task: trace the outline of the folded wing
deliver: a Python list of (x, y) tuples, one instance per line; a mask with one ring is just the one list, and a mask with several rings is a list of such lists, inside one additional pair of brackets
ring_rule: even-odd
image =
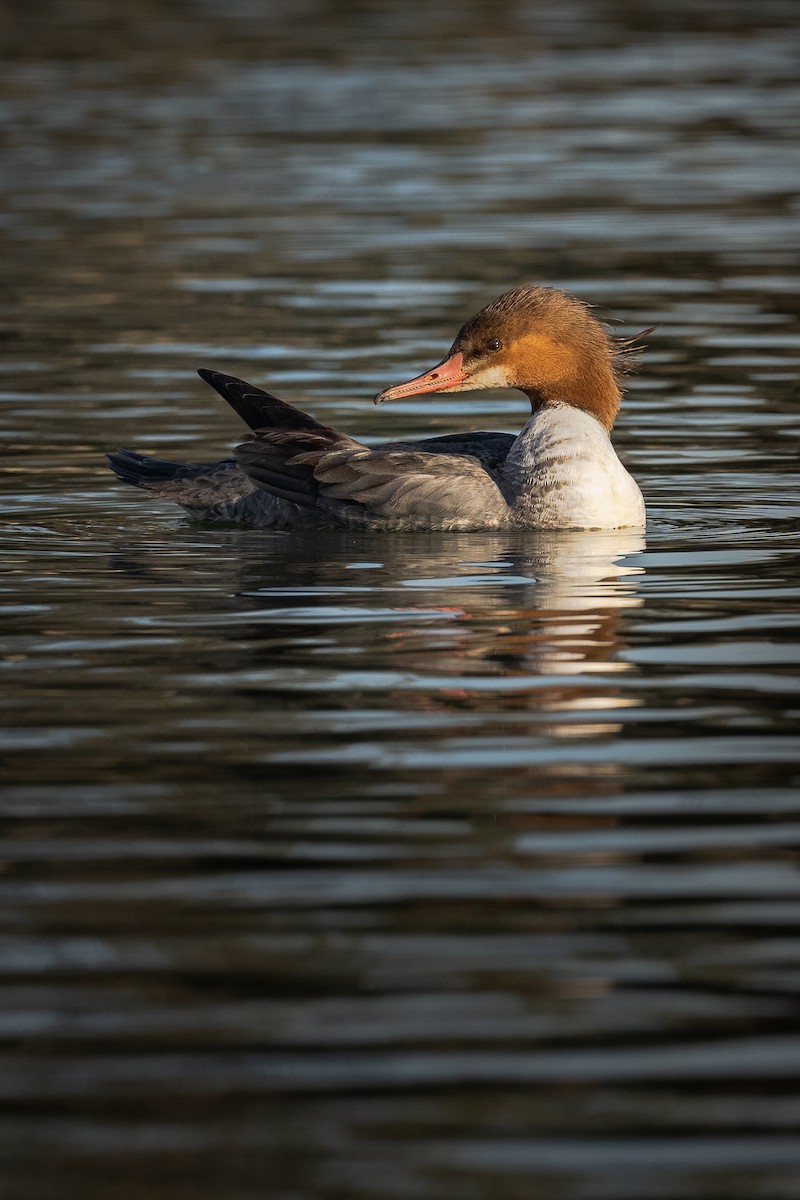
[(380, 527), (418, 529), (497, 528), (509, 524), (509, 509), (496, 483), (477, 460), (469, 456), (377, 447), (372, 449), (336, 433), (333, 440), (318, 431), (265, 431), (237, 448), (237, 460), (244, 473), (260, 487), (300, 504), (320, 506), (346, 524), (372, 524)]
[(260, 388), (223, 373), (202, 370), (198, 373), (225, 399), (256, 435), (236, 448), (238, 467), (256, 487), (303, 508), (321, 510), (339, 522), (415, 529), (492, 528), (507, 525), (510, 510), (489, 471), (504, 457), (511, 439), (508, 435), (481, 435), (480, 454), (463, 453), (467, 439), (459, 435), (430, 440), (430, 450), (399, 445), (370, 448), (320, 422)]

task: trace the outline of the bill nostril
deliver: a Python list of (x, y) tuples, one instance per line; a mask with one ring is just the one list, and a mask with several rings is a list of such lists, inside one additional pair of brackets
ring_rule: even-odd
[(431, 374), (431, 378), (435, 380), (439, 378), (439, 373), (437, 372), (432, 372)]

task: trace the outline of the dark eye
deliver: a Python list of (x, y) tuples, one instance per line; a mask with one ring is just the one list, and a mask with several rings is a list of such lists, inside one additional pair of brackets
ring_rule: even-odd
[(502, 343), (500, 339), (496, 338), (490, 341), (488, 345), (488, 349), (495, 352), (500, 350), (502, 347)]

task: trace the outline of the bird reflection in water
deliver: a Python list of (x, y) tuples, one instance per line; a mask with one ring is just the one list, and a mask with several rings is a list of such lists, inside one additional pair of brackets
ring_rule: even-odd
[[(638, 703), (614, 681), (632, 668), (624, 659), (626, 612), (642, 605), (639, 588), (645, 570), (636, 561), (646, 542), (642, 532), (636, 530), (508, 533), (354, 534), (347, 531), (316, 531), (301, 535), (226, 533), (198, 528), (195, 561), (188, 561), (181, 581), (186, 587), (196, 569), (199, 607), (192, 622), (196, 636), (210, 620), (215, 636), (231, 641), (227, 678), (263, 695), (278, 685), (307, 692), (302, 673), (312, 672), (318, 689), (343, 710), (382, 707), (453, 714), (455, 710), (532, 715), (538, 733), (572, 737), (617, 729), (609, 714)], [(119, 555), (118, 568), (161, 585), (168, 582), (152, 547)], [(209, 550), (214, 549), (217, 595), (208, 611)], [(220, 591), (234, 590), (224, 614), (219, 612)]]
[[(442, 631), (446, 635), (435, 655), (435, 669), (443, 675), (439, 690), (417, 694), (417, 703), (433, 709), (442, 704), (486, 708), (491, 694), (505, 710), (535, 709), (539, 713), (598, 713), (637, 705), (637, 700), (614, 685), (614, 677), (632, 668), (622, 657), (626, 612), (643, 604), (637, 588), (644, 570), (633, 557), (644, 549), (645, 539), (640, 531), (582, 532), (539, 534), (509, 543), (496, 538), (466, 548), (460, 538), (456, 553), (425, 561), (424, 572), (410, 583), (425, 593), (425, 612), (438, 608), (454, 617)], [(404, 623), (385, 636), (405, 656), (419, 647), (420, 631)], [(570, 736), (590, 735), (595, 729), (572, 718), (568, 723), (555, 721), (537, 725), (538, 732)], [(596, 731), (611, 732), (619, 728), (605, 718)], [(482, 560), (470, 560), (466, 550), (483, 552)], [(450, 568), (455, 574), (441, 577)]]

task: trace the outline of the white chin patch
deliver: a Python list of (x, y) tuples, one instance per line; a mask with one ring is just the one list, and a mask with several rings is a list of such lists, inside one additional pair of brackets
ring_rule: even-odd
[(471, 375), (469, 379), (462, 384), (459, 390), (469, 390), (503, 388), (514, 386), (509, 383), (505, 369), (499, 366), (483, 368)]

